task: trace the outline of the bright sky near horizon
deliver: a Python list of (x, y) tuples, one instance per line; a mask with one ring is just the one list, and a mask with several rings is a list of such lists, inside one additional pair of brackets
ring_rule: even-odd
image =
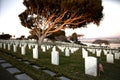
[[(73, 29), (75, 30), (71, 29), (67, 29), (65, 30), (66, 32), (66, 36), (72, 35), (72, 33), (76, 32), (78, 34), (82, 34), (86, 35), (83, 37), (88, 38), (105, 37), (120, 37), (120, 0), (103, 0), (103, 4), (104, 8), (103, 13), (104, 13), (104, 17), (100, 24), (100, 26), (97, 26), (93, 24), (92, 23), (87, 26), (87, 28)], [(25, 10), (25, 6), (22, 4), (23, 0), (0, 0), (0, 35), (2, 32), (7, 33), (13, 35), (17, 36), (15, 37), (20, 37), (22, 35), (28, 36), (29, 34), (29, 30), (21, 25), (18, 15)]]

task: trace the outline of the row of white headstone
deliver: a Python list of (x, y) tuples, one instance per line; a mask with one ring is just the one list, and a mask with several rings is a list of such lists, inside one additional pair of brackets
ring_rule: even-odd
[[(82, 48), (82, 56), (85, 60), (85, 74), (92, 75), (93, 76), (97, 76), (97, 58), (96, 57), (88, 56), (88, 51), (86, 49)], [(107, 64), (108, 63), (114, 63), (114, 55), (115, 55), (115, 59), (120, 59), (120, 52), (115, 51), (113, 51), (117, 53), (113, 53), (115, 54), (113, 55), (111, 50), (104, 50), (106, 57)], [(102, 50), (98, 50), (97, 48), (96, 53), (97, 57), (100, 57), (101, 53)], [(93, 49), (93, 54), (95, 54), (95, 49)], [(91, 51), (90, 49), (89, 51)]]
[[(97, 59), (96, 57), (88, 56), (88, 51), (92, 52), (94, 55), (96, 51), (96, 56), (100, 57), (101, 55), (101, 50), (95, 49), (97, 50), (93, 49), (87, 49), (87, 50), (84, 48), (82, 48), (82, 56), (85, 60), (85, 74), (91, 75), (93, 76), (97, 76)], [(13, 49), (14, 53), (15, 51), (16, 53), (17, 49), (18, 44), (21, 48), (21, 54), (24, 55), (25, 55), (25, 49), (27, 45), (28, 45), (29, 49), (33, 48), (33, 57), (34, 59), (38, 59), (38, 45), (36, 44), (29, 44), (22, 43), (20, 44), (17, 43), (13, 44)], [(55, 45), (52, 49), (51, 54), (51, 63), (55, 65), (59, 65), (59, 53), (56, 49), (56, 47)], [(76, 51), (80, 49), (78, 48), (73, 47), (57, 46), (61, 51), (61, 52), (65, 52), (65, 56), (70, 56), (70, 53), (74, 53)], [(106, 55), (106, 59), (108, 63), (114, 63), (113, 54), (109, 53), (109, 55), (107, 50), (104, 50), (104, 54)], [(50, 45), (44, 46), (46, 45), (41, 45), (41, 48), (43, 52), (47, 52), (45, 51), (51, 48), (51, 47)], [(3, 43), (4, 44), (0, 43), (0, 45), (1, 49), (3, 44), (3, 48), (6, 49), (6, 45), (8, 45), (8, 50), (10, 50), (10, 47), (12, 44), (8, 43), (9, 44)], [(120, 54), (119, 53), (115, 53), (115, 55), (116, 57), (114, 58), (118, 59), (120, 58)]]
[[(88, 56), (87, 52), (83, 47), (83, 51), (82, 54), (83, 52), (83, 57), (85, 60), (85, 74), (87, 74), (93, 76), (97, 76), (97, 58), (90, 56)], [(52, 49), (51, 56), (51, 63), (55, 65), (59, 65), (59, 52), (57, 51), (55, 45)], [(66, 56), (70, 56), (70, 53), (68, 48), (65, 49), (65, 54)]]
[[(120, 59), (120, 52), (119, 52), (116, 50), (110, 50), (112, 49), (104, 50), (106, 49), (103, 50), (105, 57), (106, 55), (106, 62), (109, 63), (114, 63), (114, 59)], [(93, 52), (91, 53), (95, 54), (95, 52), (97, 57), (101, 57), (102, 50), (100, 49), (88, 49), (88, 51)], [(83, 51), (82, 49), (83, 53), (86, 53), (82, 55), (88, 55), (88, 52), (83, 49)]]
[[(11, 46), (13, 45), (13, 52), (17, 52), (17, 47), (19, 46), (21, 49), (21, 54), (24, 55), (26, 54), (26, 50), (25, 52), (27, 44), (25, 43), (0, 43), (0, 48), (11, 50)], [(38, 44), (28, 44), (29, 49), (31, 49), (32, 46), (33, 49), (33, 57), (34, 59), (38, 59)]]
[(85, 60), (85, 74), (87, 74), (93, 76), (97, 76), (97, 58), (96, 57), (88, 56), (88, 50), (87, 52), (85, 48), (82, 48), (82, 56)]

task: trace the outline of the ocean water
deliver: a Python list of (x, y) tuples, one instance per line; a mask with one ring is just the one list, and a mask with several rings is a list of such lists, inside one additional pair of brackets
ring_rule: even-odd
[[(109, 47), (112, 48), (116, 48), (120, 47), (120, 43), (110, 43)], [(87, 46), (92, 46), (92, 45), (96, 46), (100, 46), (98, 44), (86, 43), (83, 43), (89, 45)], [(104, 44), (101, 46), (106, 46)]]
[[(112, 48), (116, 48), (120, 47), (120, 38), (99, 38), (102, 40), (106, 40), (110, 42), (110, 43), (109, 47)], [(80, 40), (82, 42), (88, 45), (89, 46), (95, 45), (96, 46), (100, 46), (97, 44), (92, 44), (92, 42), (95, 42), (93, 41), (100, 39), (98, 38), (84, 38)], [(102, 46), (107, 46), (103, 44), (102, 44)]]
[(120, 47), (120, 43), (116, 44), (118, 43), (111, 43), (110, 46), (112, 48), (116, 48)]

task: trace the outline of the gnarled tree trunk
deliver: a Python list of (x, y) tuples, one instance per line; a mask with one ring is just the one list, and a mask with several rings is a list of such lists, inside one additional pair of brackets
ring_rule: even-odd
[(42, 44), (46, 36), (47, 35), (43, 35), (39, 37), (38, 38), (38, 46), (40, 47)]

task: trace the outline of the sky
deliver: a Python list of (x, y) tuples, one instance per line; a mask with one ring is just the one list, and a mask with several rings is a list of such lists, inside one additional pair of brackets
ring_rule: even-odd
[[(78, 34), (84, 34), (84, 38), (91, 38), (108, 37), (120, 37), (120, 0), (103, 0), (102, 4), (104, 7), (103, 12), (104, 16), (98, 27), (97, 25), (90, 23), (92, 24), (87, 25), (87, 28), (72, 29), (65, 29), (66, 35), (67, 36), (73, 35), (71, 34), (75, 32)], [(2, 34), (4, 32), (6, 34), (16, 35), (14, 36), (19, 37), (22, 35), (28, 36), (29, 34), (29, 29), (26, 28), (21, 25), (20, 20), (18, 16), (21, 13), (25, 10), (25, 7), (22, 2), (24, 1), (22, 0), (0, 0), (0, 34)]]

